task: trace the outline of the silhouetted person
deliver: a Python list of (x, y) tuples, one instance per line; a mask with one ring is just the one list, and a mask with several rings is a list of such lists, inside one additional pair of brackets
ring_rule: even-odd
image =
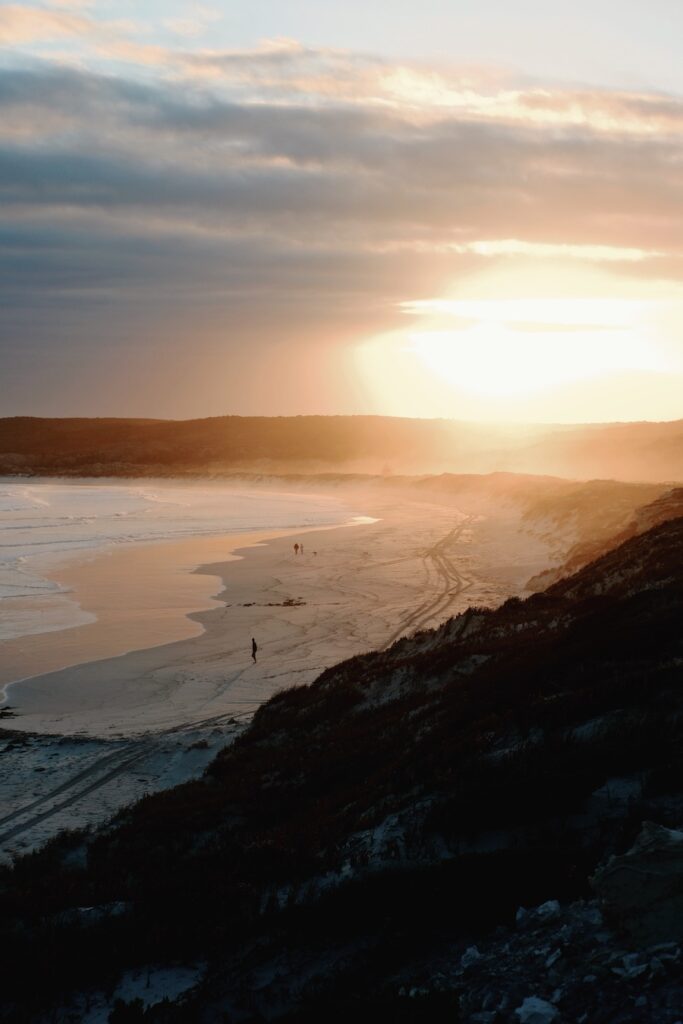
[(294, 550), (295, 556), (298, 555), (299, 551), (299, 545), (300, 544), (296, 543), (294, 545)]
[(304, 546), (302, 542), (300, 545), (300, 554), (302, 554), (303, 556), (304, 550)]
[(252, 646), (252, 658), (254, 662), (255, 664), (257, 660), (256, 656), (258, 648), (257, 649), (257, 644), (254, 638), (253, 637), (251, 642)]

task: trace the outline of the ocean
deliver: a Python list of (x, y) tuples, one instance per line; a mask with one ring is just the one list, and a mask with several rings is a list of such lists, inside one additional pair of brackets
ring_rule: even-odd
[(94, 557), (121, 547), (155, 542), (273, 530), (300, 529), (338, 524), (349, 520), (352, 512), (344, 503), (328, 496), (241, 488), (217, 483), (183, 483), (164, 481), (77, 481), (0, 478), (0, 658), (4, 641), (82, 626), (95, 621), (93, 613), (81, 607), (71, 589), (53, 577), (59, 566), (84, 557)]

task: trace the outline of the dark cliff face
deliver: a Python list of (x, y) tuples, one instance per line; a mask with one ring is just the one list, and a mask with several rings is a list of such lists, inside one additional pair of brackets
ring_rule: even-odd
[[(311, 686), (285, 692), (260, 710), (250, 730), (215, 760), (205, 779), (144, 800), (94, 837), (59, 839), (1, 876), (0, 907), (5, 954), (6, 1019), (22, 1019), (16, 1006), (21, 993), (54, 1002), (59, 992), (103, 984), (122, 966), (203, 958), (210, 964), (204, 986), (173, 1020), (230, 1008), (254, 1020), (309, 1005), (312, 993), (295, 973), (315, 978), (315, 999), (379, 990), (410, 959), (457, 937), (479, 935), (511, 920), (517, 906), (588, 896), (588, 877), (605, 855), (625, 849), (646, 817), (675, 826), (683, 806), (681, 666), (683, 662), (683, 518), (677, 518), (632, 539), (553, 587), (524, 601), (513, 599), (494, 612), (474, 609), (434, 630), (398, 642), (389, 650), (358, 657), (326, 672)], [(253, 971), (284, 956), (293, 981), (277, 1002), (270, 982), (257, 1000)], [(87, 926), (74, 917), (74, 907), (126, 907)], [(604, 797), (616, 779), (625, 798)]]

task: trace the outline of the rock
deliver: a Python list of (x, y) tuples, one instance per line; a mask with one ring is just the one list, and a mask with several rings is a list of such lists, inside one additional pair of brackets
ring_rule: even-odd
[(461, 966), (466, 969), (474, 964), (481, 958), (481, 954), (476, 946), (470, 946), (461, 957)]
[(558, 900), (549, 900), (537, 907), (529, 910), (523, 907), (519, 907), (516, 913), (516, 921), (517, 925), (524, 925), (529, 923), (531, 919), (552, 921), (557, 919), (561, 913), (561, 908)]
[(648, 968), (646, 964), (629, 964), (622, 967), (618, 967), (612, 968), (612, 972), (616, 975), (625, 979), (632, 980), (639, 977), (645, 973)]
[(550, 900), (537, 907), (535, 913), (538, 918), (549, 921), (559, 918), (561, 912), (560, 903), (556, 900)]
[(591, 882), (608, 915), (639, 945), (650, 945), (683, 939), (683, 832), (668, 829), (651, 822), (646, 822), (633, 846), (625, 855), (611, 857), (608, 862), (598, 868)]
[(557, 1019), (559, 1015), (558, 1010), (551, 1003), (534, 996), (526, 998), (520, 1007), (515, 1010), (515, 1014), (520, 1018), (520, 1024), (553, 1024)]

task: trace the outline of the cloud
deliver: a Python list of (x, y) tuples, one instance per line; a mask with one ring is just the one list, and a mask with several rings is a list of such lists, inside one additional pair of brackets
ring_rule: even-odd
[(68, 42), (77, 47), (76, 52), (83, 58), (94, 55), (103, 58), (133, 63), (142, 67), (151, 66), (163, 66), (169, 60), (170, 52), (160, 46), (137, 42), (135, 36), (139, 29), (136, 23), (100, 20), (85, 13), (89, 5), (67, 3), (58, 5), (57, 9), (0, 4), (0, 45), (29, 48), (42, 45)]
[(679, 131), (683, 117), (683, 103), (679, 97), (618, 91), (561, 88), (520, 81), (518, 77), (489, 68), (441, 68), (417, 62), (391, 63), (371, 55), (303, 46), (294, 40), (267, 40), (257, 49), (229, 52), (202, 51), (175, 55), (177, 70), (218, 83), (225, 89), (252, 90), (285, 100), (304, 97), (319, 104), (342, 102), (396, 110), (416, 123), (456, 116), (461, 121), (471, 120), (545, 127), (579, 127), (607, 133), (654, 135)]
[(66, 11), (61, 11), (12, 5), (0, 5), (0, 43), (7, 46), (18, 45), (48, 40), (59, 40), (65, 37), (83, 37), (96, 30), (96, 24), (86, 17)]
[(97, 0), (47, 0), (46, 6), (59, 9), (74, 10), (86, 10), (93, 9), (96, 5)]
[(425, 124), (395, 110), (344, 104), (315, 106), (227, 99), (205, 87), (135, 81), (61, 69), (0, 72), (0, 140), (0, 183), (6, 208), (30, 206), (110, 211), (225, 231), (269, 231), (293, 243), (344, 239), (360, 248), (413, 247), (414, 252), (471, 252), (488, 258), (521, 255), (618, 262), (644, 261), (679, 254), (683, 211), (683, 182), (678, 171), (682, 147), (679, 138), (597, 133), (579, 126), (549, 133), (536, 127), (460, 119), (457, 112)]
[(522, 241), (518, 239), (498, 239), (500, 240), (477, 241), (461, 245), (455, 243), (450, 247), (456, 252), (472, 252), (483, 256), (518, 255), (536, 258), (560, 258), (576, 260), (586, 260), (592, 262), (638, 262), (663, 256), (661, 252), (638, 248), (618, 247), (603, 245), (579, 245)]
[(634, 282), (683, 281), (682, 106), (678, 98), (530, 85), (490, 71), (391, 64), (368, 55), (315, 49), (287, 40), (272, 41), (246, 52), (173, 51), (139, 42), (134, 30), (106, 24), (81, 10), (0, 6), (0, 38), (18, 45), (48, 39), (84, 40), (84, 51), (118, 63), (75, 69), (37, 57), (0, 68), (0, 196), (5, 217), (0, 239), (0, 289), (6, 354), (23, 339), (80, 338), (85, 346), (106, 315), (106, 335), (138, 329), (156, 338), (179, 323), (182, 309), (203, 320), (204, 329), (269, 345), (275, 337), (351, 336), (398, 326), (401, 301), (437, 296), (451, 284), (494, 264), (524, 262), (599, 265)]
[(163, 24), (170, 31), (176, 35), (186, 38), (193, 38), (203, 35), (209, 27), (222, 20), (224, 16), (221, 10), (198, 4), (188, 6), (186, 13), (182, 16), (166, 19)]

